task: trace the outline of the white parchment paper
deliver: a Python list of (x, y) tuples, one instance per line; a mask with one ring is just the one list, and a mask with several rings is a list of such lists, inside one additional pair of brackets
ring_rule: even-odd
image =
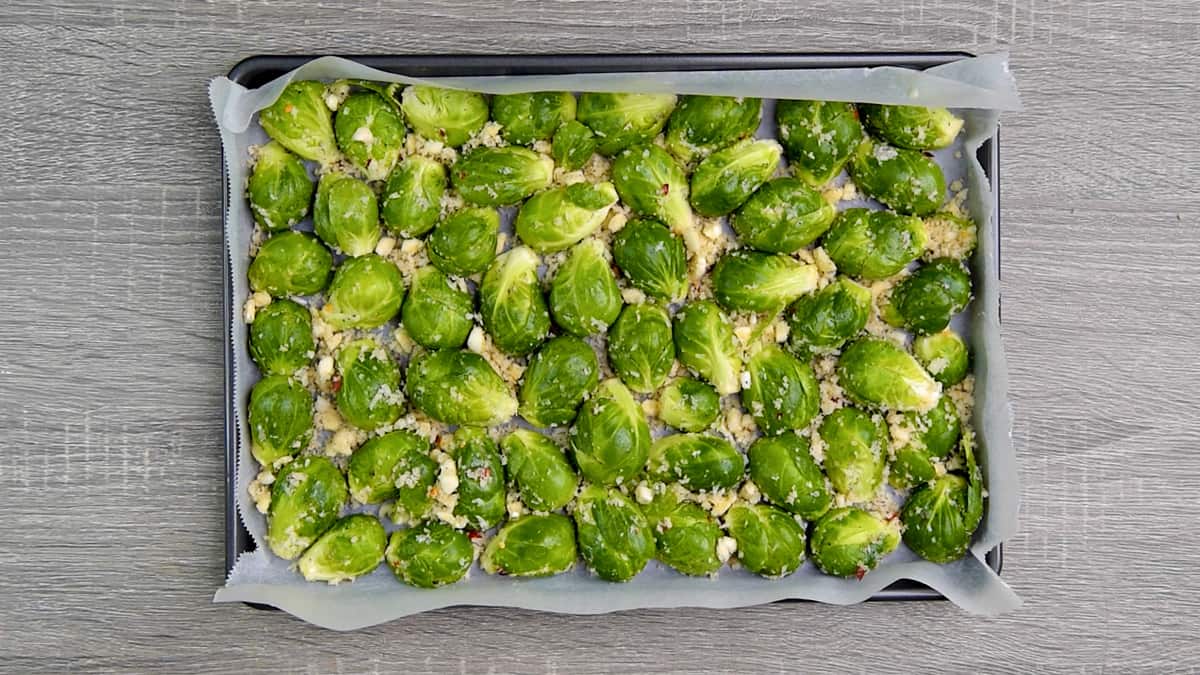
[[(788, 599), (805, 599), (837, 604), (859, 603), (900, 578), (928, 584), (968, 612), (993, 615), (1019, 607), (1020, 599), (984, 562), (985, 553), (1016, 533), (1019, 492), (1016, 460), (1011, 439), (1011, 412), (1007, 397), (1007, 371), (1000, 337), (998, 236), (989, 182), (976, 158), (976, 149), (996, 132), (1000, 111), (1021, 109), (1005, 53), (960, 60), (920, 71), (894, 67), (752, 71), (710, 71), (416, 79), (376, 70), (342, 58), (318, 58), (253, 91), (222, 77), (210, 82), (210, 99), (221, 136), (230, 188), (225, 238), (233, 278), (232, 331), (239, 459), (235, 485), (239, 514), (259, 549), (242, 555), (214, 599), (218, 602), (255, 602), (275, 606), (311, 623), (337, 630), (349, 630), (436, 608), (458, 605), (508, 606), (568, 613), (589, 614), (648, 607), (737, 607)], [(783, 580), (765, 580), (742, 570), (724, 570), (713, 580), (686, 577), (654, 562), (628, 584), (612, 584), (591, 576), (579, 565), (574, 572), (546, 579), (518, 579), (487, 575), (474, 568), (468, 579), (445, 588), (426, 590), (398, 584), (385, 565), (352, 583), (333, 586), (308, 582), (262, 545), (266, 521), (247, 497), (247, 488), (258, 470), (250, 454), (243, 409), (255, 377), (240, 313), (248, 294), (246, 275), (253, 220), (241, 192), (247, 176), (248, 148), (266, 137), (253, 121), (256, 112), (272, 103), (291, 79), (333, 80), (342, 78), (431, 84), (494, 93), (548, 90), (683, 93), (908, 104), (954, 107), (965, 119), (960, 158), (938, 154), (948, 178), (962, 176), (968, 190), (967, 209), (979, 225), (979, 247), (973, 265), (976, 299), (971, 305), (968, 332), (973, 351), (976, 382), (975, 422), (989, 497), (971, 554), (949, 565), (925, 562), (903, 546), (861, 580), (826, 577), (809, 564)]]

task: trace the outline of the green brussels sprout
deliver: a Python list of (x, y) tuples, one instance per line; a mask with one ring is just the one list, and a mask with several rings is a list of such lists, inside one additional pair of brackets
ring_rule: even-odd
[(454, 508), (454, 514), (466, 519), (469, 525), (479, 531), (490, 529), (502, 521), (506, 513), (506, 497), (504, 464), (497, 445), (483, 428), (463, 427), (455, 431), (449, 451), (456, 463), (458, 479), (458, 499)]
[(284, 560), (294, 560), (337, 520), (341, 508), (346, 504), (348, 496), (345, 478), (331, 460), (322, 455), (301, 455), (280, 470), (272, 487), (270, 504), (268, 512), (266, 540), (273, 553)]
[(573, 171), (582, 168), (588, 161), (595, 151), (598, 143), (594, 131), (574, 119), (565, 123), (554, 133), (551, 153), (555, 162), (566, 171)]
[(671, 318), (663, 307), (649, 303), (625, 306), (608, 335), (607, 351), (610, 364), (623, 383), (633, 391), (641, 393), (652, 393), (667, 380), (675, 361), (675, 349), (671, 329)]
[(550, 317), (538, 275), (541, 259), (528, 247), (521, 246), (509, 250), (496, 258), (488, 269), (479, 288), (480, 312), (483, 325), (499, 349), (514, 356), (527, 355), (546, 338), (550, 329)]
[(551, 253), (567, 249), (592, 234), (603, 224), (611, 208), (619, 200), (615, 189), (610, 182), (591, 183), (583, 182), (540, 192), (532, 196), (521, 206), (514, 223), (514, 229), (523, 242), (539, 253)]
[(762, 100), (757, 98), (697, 95), (687, 95), (680, 97), (679, 103), (669, 117), (665, 139), (666, 148), (684, 163), (690, 163), (696, 159), (702, 159), (713, 152), (754, 134), (760, 125), (762, 110)]
[(351, 328), (372, 328), (380, 326), (394, 318), (401, 308), (405, 297), (404, 277), (393, 263), (373, 253), (358, 257), (345, 260), (335, 272), (325, 302), (320, 311), (321, 318), (336, 330)]
[(778, 436), (758, 438), (748, 449), (750, 477), (767, 500), (779, 507), (806, 519), (817, 519), (830, 508), (833, 500), (824, 475), (811, 454), (808, 439), (795, 433), (785, 433)]
[(643, 570), (655, 553), (655, 538), (649, 522), (638, 506), (617, 489), (588, 485), (581, 493), (575, 504), (573, 514), (577, 535), (579, 552), (588, 568), (600, 578), (612, 582), (626, 582)]
[(361, 513), (349, 515), (338, 520), (315, 541), (300, 557), (297, 566), (298, 570), (307, 581), (323, 581), (333, 584), (354, 579), (373, 571), (383, 559), (388, 536), (376, 516)]
[(840, 276), (824, 288), (798, 299), (791, 307), (787, 318), (789, 326), (789, 345), (793, 352), (803, 358), (819, 353), (835, 350), (863, 330), (870, 316), (872, 297), (870, 290), (845, 277)]
[(669, 303), (681, 300), (687, 294), (688, 284), (686, 251), (683, 241), (671, 233), (665, 225), (653, 220), (634, 220), (625, 225), (615, 236), (612, 244), (614, 261), (631, 284), (646, 293)]
[(711, 385), (691, 378), (683, 377), (672, 380), (658, 394), (658, 418), (669, 426), (688, 432), (697, 432), (705, 430), (712, 426), (720, 414), (720, 396)]
[(841, 387), (852, 400), (863, 406), (904, 411), (927, 411), (936, 405), (941, 393), (941, 385), (930, 377), (913, 357), (901, 347), (889, 341), (875, 338), (863, 338), (852, 343), (844, 349), (838, 360), (837, 373)]
[(574, 498), (579, 482), (579, 477), (569, 463), (563, 451), (550, 439), (534, 431), (526, 429), (515, 429), (501, 440), (501, 447), (507, 460), (507, 473), (509, 481), (515, 485), (523, 503), (534, 511), (552, 511), (562, 508)]
[(969, 547), (972, 536), (983, 515), (982, 476), (976, 463), (970, 441), (964, 438), (963, 447), (968, 466), (966, 477), (953, 474), (943, 475), (920, 487), (906, 501), (900, 513), (900, 519), (904, 526), (903, 540), (918, 556), (937, 563), (947, 563), (962, 557)]
[(946, 328), (953, 316), (964, 309), (971, 299), (972, 286), (970, 275), (958, 260), (950, 258), (939, 258), (918, 268), (909, 276), (899, 282), (891, 292), (889, 303), (903, 322), (903, 326), (919, 334), (936, 333)]
[(290, 82), (276, 101), (258, 113), (262, 128), (270, 137), (295, 154), (303, 158), (326, 164), (336, 161), (340, 155), (335, 138), (331, 112), (324, 99), (326, 87), (323, 83), (311, 80)]
[(401, 97), (401, 109), (410, 126), (421, 136), (429, 140), (442, 141), (446, 146), (456, 147), (461, 145), (482, 129), (488, 119), (489, 113), (488, 105), (483, 95), (473, 92), (441, 88), (427, 85), (411, 85), (404, 90)]
[(406, 130), (400, 115), (392, 103), (379, 94), (372, 91), (359, 91), (348, 96), (339, 107), (334, 120), (334, 130), (338, 146), (350, 161), (364, 172), (368, 180), (375, 181), (386, 178), (399, 158), (405, 141)]
[(939, 332), (917, 336), (912, 343), (913, 354), (925, 369), (937, 380), (947, 387), (954, 386), (964, 379), (970, 367), (970, 357), (968, 349), (961, 336), (948, 328)]
[(297, 454), (309, 444), (313, 425), (313, 396), (304, 386), (285, 375), (268, 375), (257, 382), (251, 391), (247, 417), (250, 434), (252, 455), (263, 467), (270, 467), (279, 459)]
[(880, 414), (873, 415), (851, 407), (844, 407), (834, 411), (822, 420), (818, 432), (825, 445), (824, 469), (834, 490), (845, 496), (852, 502), (865, 502), (873, 498), (882, 483), (883, 472), (887, 459), (888, 430)]
[(437, 225), (427, 239), (428, 255), (433, 265), (445, 273), (458, 276), (467, 276), (485, 271), (496, 255), (500, 226), (500, 214), (494, 207), (467, 207), (450, 215)]
[(819, 386), (811, 367), (774, 344), (764, 346), (751, 356), (746, 364), (749, 383), (742, 388), (741, 402), (754, 419), (758, 428), (766, 435), (777, 435), (786, 431), (806, 428), (819, 412), (820, 404)]
[(509, 144), (526, 145), (538, 140), (550, 139), (556, 130), (564, 123), (574, 121), (576, 113), (576, 101), (574, 95), (569, 92), (533, 92), (498, 95), (492, 97), (491, 112), (492, 118), (502, 126), (501, 135)]
[(412, 522), (427, 516), (433, 505), (429, 492), (437, 479), (438, 465), (429, 455), (430, 442), (409, 430), (397, 430), (369, 439), (353, 452), (348, 462), (346, 472), (351, 497), (356, 503), (373, 504), (396, 499), (397, 520)]
[(719, 394), (724, 395), (735, 393), (740, 390), (740, 377), (742, 366), (741, 354), (734, 337), (732, 323), (715, 302), (708, 300), (701, 300), (684, 305), (675, 313), (673, 334), (678, 358), (685, 365), (714, 386)]
[(598, 142), (597, 149), (603, 155), (612, 156), (632, 146), (650, 141), (662, 130), (675, 106), (676, 96), (671, 94), (594, 93), (582, 93), (578, 102), (577, 118), (595, 133)]
[(779, 137), (793, 174), (815, 187), (820, 187), (839, 174), (862, 139), (863, 130), (854, 106), (845, 102), (789, 100), (777, 102), (776, 113)]
[(457, 286), (435, 267), (427, 266), (418, 269), (412, 276), (412, 288), (401, 312), (402, 322), (408, 334), (416, 343), (431, 349), (458, 348), (465, 342), (473, 327), (473, 295)]
[(819, 276), (815, 265), (802, 263), (790, 256), (740, 249), (724, 255), (715, 265), (712, 274), (714, 296), (725, 309), (733, 311), (777, 312), (801, 296), (815, 289)]
[(383, 189), (380, 213), (383, 223), (389, 231), (403, 237), (418, 237), (427, 233), (436, 225), (441, 213), (441, 202), (446, 190), (447, 180), (445, 167), (437, 161), (418, 155), (412, 155), (401, 161), (390, 174)]
[(839, 213), (822, 242), (826, 252), (836, 265), (840, 273), (865, 279), (881, 279), (895, 275), (920, 256), (928, 238), (920, 218), (899, 215), (888, 211), (871, 211), (861, 208), (850, 208)]
[(344, 344), (338, 351), (335, 360), (341, 383), (336, 393), (337, 408), (342, 417), (356, 427), (369, 431), (395, 422), (403, 412), (404, 396), (401, 386), (401, 375), (398, 366), (380, 343), (373, 338), (363, 338)]
[(483, 357), (473, 352), (447, 349), (415, 356), (410, 362), (407, 371), (407, 391), (415, 408), (444, 424), (478, 426), (494, 426), (508, 421), (517, 411), (517, 401), (502, 378), (498, 375)]
[(866, 195), (877, 200), (897, 212), (921, 216), (933, 213), (942, 205), (946, 187), (943, 173), (936, 161), (919, 151), (893, 147), (864, 138), (851, 158), (849, 171), (857, 187)]
[(688, 199), (689, 187), (685, 172), (668, 152), (655, 145), (638, 145), (623, 152), (612, 162), (612, 178), (621, 200), (636, 213), (661, 220), (678, 233), (686, 232), (693, 227), (692, 210)]
[(933, 479), (937, 474), (934, 461), (946, 459), (959, 441), (961, 430), (961, 423), (953, 402), (948, 396), (943, 395), (936, 406), (926, 413), (907, 412), (903, 414), (902, 427), (909, 432), (909, 441), (895, 451), (890, 463), (889, 482), (893, 487), (904, 490)]
[(894, 146), (916, 150), (932, 150), (944, 148), (951, 145), (965, 123), (946, 108), (902, 105), (863, 104), (857, 105), (862, 121), (873, 134)]
[(279, 299), (258, 310), (249, 330), (249, 350), (252, 358), (264, 374), (291, 374), (310, 363), (315, 349), (315, 344), (312, 334), (312, 319), (307, 308), (291, 300)]
[(577, 552), (574, 527), (571, 520), (562, 514), (527, 514), (506, 523), (488, 543), (481, 557), (481, 567), (486, 573), (523, 577), (546, 577), (570, 571), (576, 562)]
[(350, 256), (359, 256), (373, 251), (382, 235), (376, 195), (368, 184), (347, 174), (332, 172), (322, 176), (318, 184), (313, 210), (314, 233), (329, 247)]
[(781, 578), (794, 572), (805, 562), (805, 528), (793, 515), (767, 504), (755, 504), (737, 503), (723, 516), (727, 529), (737, 543), (737, 556), (742, 565), (755, 574), (768, 578)]
[(598, 384), (599, 363), (591, 346), (579, 338), (572, 336), (561, 336), (549, 340), (532, 356), (522, 381), (519, 394), (520, 414), (533, 425), (547, 427), (569, 424), (574, 419), (579, 408), (585, 398)]
[(977, 226), (973, 221), (966, 217), (943, 211), (927, 216), (923, 219), (928, 236), (927, 248), (924, 257), (931, 260), (937, 257), (949, 257), (965, 260), (970, 257), (977, 244)]
[(314, 186), (302, 161), (277, 142), (273, 141), (257, 148), (257, 157), (247, 184), (246, 192), (252, 214), (256, 223), (266, 231), (284, 230), (299, 222), (307, 213), (313, 197)]
[(764, 252), (791, 254), (811, 244), (829, 229), (837, 212), (816, 190), (797, 178), (784, 177), (768, 181), (752, 194), (731, 218), (730, 225), (744, 244)]
[(582, 337), (606, 331), (619, 315), (623, 300), (607, 258), (605, 245), (597, 239), (590, 239), (577, 244), (559, 267), (551, 283), (549, 295), (549, 306), (555, 322), (559, 327), (571, 334)]
[(653, 480), (667, 482), (677, 482), (690, 490), (701, 491), (711, 491), (736, 487), (742, 480), (745, 470), (745, 459), (730, 442), (718, 437), (702, 434), (683, 433), (664, 436), (654, 442), (650, 449), (647, 464), (647, 474)]
[(680, 501), (674, 490), (667, 490), (655, 495), (651, 503), (644, 506), (643, 510), (653, 531), (656, 544), (656, 556), (659, 561), (686, 575), (703, 576), (714, 574), (722, 564), (716, 553), (716, 545), (722, 534), (719, 524), (710, 514), (697, 504)]
[(324, 289), (329, 279), (333, 264), (332, 254), (314, 236), (294, 231), (285, 231), (272, 236), (263, 243), (248, 269), (249, 285), (252, 291), (264, 291), (275, 297), (291, 295), (309, 295), (317, 293)]
[(818, 520), (813, 529), (810, 544), (812, 559), (819, 569), (826, 574), (842, 577), (854, 576), (860, 579), (868, 572), (876, 567), (881, 559), (894, 551), (900, 541), (900, 524), (896, 519), (885, 520), (864, 510), (854, 507), (843, 507), (832, 510)]
[(782, 150), (778, 143), (772, 140), (747, 139), (715, 152), (699, 163), (691, 177), (690, 188), (690, 202), (697, 212), (706, 216), (720, 216), (730, 213), (739, 207), (773, 175), (778, 165)]
[(592, 483), (607, 485), (619, 484), (634, 479), (642, 470), (646, 462), (651, 441), (649, 426), (641, 406), (622, 382), (614, 377), (601, 383), (588, 401), (582, 406), (570, 431), (570, 438), (576, 464), (585, 478)]
[(424, 522), (413, 527), (393, 532), (384, 557), (397, 579), (406, 584), (420, 588), (434, 588), (455, 583), (465, 577), (474, 559), (474, 547), (468, 535), (440, 522)]
[(554, 164), (552, 159), (520, 146), (493, 147), (479, 147), (458, 160), (451, 169), (451, 182), (465, 201), (471, 204), (486, 206), (507, 206), (514, 205), (533, 194), (550, 186), (553, 176)]

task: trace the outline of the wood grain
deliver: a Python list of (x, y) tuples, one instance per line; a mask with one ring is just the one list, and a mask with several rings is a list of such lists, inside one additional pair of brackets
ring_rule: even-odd
[[(1195, 83), (1200, 71), (1200, 14), (1192, 2), (981, 1), (643, 2), (329, 2), (236, 0), (80, 3), (63, 0), (9, 0), (0, 7), (0, 56), (8, 84), (0, 121), (10, 159), (0, 191), (0, 410), (0, 670), (23, 672), (78, 670), (281, 672), (447, 671), (688, 672), (775, 671), (1187, 671), (1200, 669), (1200, 555), (1194, 515), (1200, 484), (1200, 393), (1196, 373), (1200, 305), (1194, 291), (1200, 253)], [(1024, 487), (1021, 534), (1006, 547), (1005, 577), (1027, 600), (1022, 610), (993, 621), (968, 617), (945, 603), (873, 604), (848, 608), (784, 604), (732, 611), (642, 611), (590, 618), (471, 608), (441, 611), (346, 635), (323, 632), (283, 615), (209, 602), (223, 575), (222, 341), (220, 323), (218, 144), (205, 99), (205, 81), (254, 53), (924, 50), (1010, 51), (1027, 110), (1004, 119), (1002, 166), (1005, 331)]]

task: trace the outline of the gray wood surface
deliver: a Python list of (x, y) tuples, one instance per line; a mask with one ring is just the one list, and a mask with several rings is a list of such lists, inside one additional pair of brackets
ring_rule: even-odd
[[(8, 0), (0, 5), (0, 70), (5, 84), (0, 133), (9, 160), (0, 185), (0, 623), (0, 670), (275, 671), (642, 672), (976, 670), (1157, 672), (1200, 669), (1200, 554), (1195, 513), (1200, 484), (1197, 270), (1200, 262), (1196, 105), (1200, 57), (1200, 13), (1193, 2), (979, 1), (652, 2), (476, 3), (425, 0), (404, 4), (234, 0), (82, 3), (65, 0)], [(1024, 491), (1022, 534), (1007, 546), (1004, 576), (1027, 600), (1023, 609), (993, 621), (969, 617), (945, 603), (871, 604), (848, 608), (787, 604), (732, 611), (641, 611), (589, 618), (482, 609), (444, 610), (345, 635), (318, 630), (281, 614), (209, 602), (223, 575), (222, 363), (218, 143), (205, 98), (206, 81), (252, 53), (540, 52), (1010, 49), (1027, 110), (1003, 121), (1004, 319)]]

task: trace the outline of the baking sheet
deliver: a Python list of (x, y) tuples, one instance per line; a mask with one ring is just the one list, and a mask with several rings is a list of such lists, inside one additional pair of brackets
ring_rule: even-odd
[[(989, 493), (985, 514), (970, 555), (947, 566), (922, 561), (903, 546), (861, 581), (822, 576), (811, 564), (783, 580), (764, 580), (743, 570), (724, 570), (713, 580), (689, 578), (655, 563), (627, 585), (600, 581), (582, 569), (549, 579), (517, 579), (486, 575), (475, 569), (468, 581), (431, 591), (398, 584), (385, 566), (349, 585), (309, 584), (261, 545), (266, 521), (247, 498), (246, 489), (256, 473), (240, 404), (236, 405), (239, 460), (234, 483), (239, 512), (258, 549), (241, 555), (215, 600), (255, 602), (276, 606), (314, 624), (340, 630), (352, 629), (439, 607), (458, 605), (493, 605), (587, 614), (643, 607), (735, 607), (786, 599), (807, 599), (838, 604), (859, 603), (900, 578), (925, 583), (971, 613), (996, 614), (1019, 606), (1020, 600), (983, 560), (988, 551), (1015, 533), (1019, 491), (1015, 458), (1011, 441), (1011, 413), (1006, 399), (1007, 377), (999, 330), (998, 250), (988, 181), (975, 157), (977, 148), (995, 133), (1000, 111), (1021, 107), (1004, 54), (964, 59), (922, 71), (893, 67), (754, 71), (712, 71), (411, 79), (335, 57), (319, 58), (257, 89), (249, 90), (223, 77), (210, 84), (210, 97), (220, 130), (231, 191), (226, 234), (233, 288), (234, 389), (238, 403), (246, 400), (256, 372), (248, 355), (240, 311), (248, 293), (246, 275), (252, 219), (240, 192), (247, 173), (247, 148), (266, 139), (253, 120), (256, 111), (270, 104), (290, 80), (356, 78), (457, 87), (492, 93), (549, 90), (668, 92), (938, 105), (956, 108), (966, 121), (961, 139), (968, 209), (979, 224), (979, 253), (973, 258), (976, 298), (969, 310), (970, 338), (975, 355), (976, 395), (975, 421)], [(959, 171), (947, 171), (948, 182)]]

